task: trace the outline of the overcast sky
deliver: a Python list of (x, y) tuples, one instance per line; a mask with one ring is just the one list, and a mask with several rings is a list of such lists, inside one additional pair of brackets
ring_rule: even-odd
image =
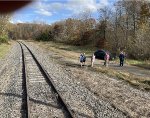
[(37, 21), (44, 22), (50, 24), (61, 20), (66, 19), (73, 16), (73, 15), (78, 14), (88, 9), (90, 9), (95, 17), (97, 17), (96, 13), (97, 9), (101, 8), (108, 5), (112, 5), (115, 0), (36, 0), (33, 3), (19, 10), (14, 13), (12, 18), (11, 21), (13, 23), (17, 23), (30, 22)]

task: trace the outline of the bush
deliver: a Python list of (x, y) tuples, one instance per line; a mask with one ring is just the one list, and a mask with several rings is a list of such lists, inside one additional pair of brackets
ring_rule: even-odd
[(38, 41), (49, 41), (49, 37), (48, 33), (42, 33), (38, 35), (35, 39)]
[(8, 41), (8, 36), (7, 35), (3, 35), (1, 36), (0, 37), (0, 43), (7, 43)]

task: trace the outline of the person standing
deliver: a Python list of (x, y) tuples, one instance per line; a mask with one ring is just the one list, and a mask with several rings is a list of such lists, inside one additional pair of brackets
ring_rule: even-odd
[(124, 59), (125, 57), (122, 51), (119, 56), (120, 62), (120, 66), (123, 66), (124, 64)]
[(85, 65), (86, 59), (85, 53), (83, 53), (83, 65)]
[(92, 68), (95, 60), (95, 55), (93, 54), (91, 58), (91, 66)]
[(104, 64), (107, 68), (108, 67), (109, 59), (110, 57), (108, 53), (106, 52), (104, 59), (105, 60)]
[(82, 67), (83, 63), (83, 58), (84, 58), (82, 53), (81, 53), (79, 58), (81, 67)]

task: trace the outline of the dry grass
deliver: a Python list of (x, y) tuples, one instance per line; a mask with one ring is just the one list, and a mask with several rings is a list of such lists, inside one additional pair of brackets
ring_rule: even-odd
[(86, 53), (86, 56), (91, 56), (92, 54), (92, 53), (97, 49), (90, 46), (72, 46), (60, 43), (48, 42), (42, 42), (38, 43), (37, 41), (37, 45), (38, 44), (44, 48), (45, 48), (52, 51), (57, 53), (58, 54), (62, 55), (62, 56), (74, 59), (78, 58), (80, 53), (84, 53), (82, 52)]
[[(150, 79), (148, 78), (139, 78), (129, 73), (124, 72), (116, 70), (113, 70), (113, 69), (100, 66), (99, 62), (99, 60), (97, 66), (96, 63), (92, 69), (90, 66), (86, 66), (82, 68), (80, 67), (78, 61), (76, 64), (76, 58), (80, 55), (80, 51), (84, 51), (84, 50), (84, 46), (83, 49), (76, 49), (77, 47), (73, 49), (69, 49), (72, 47), (70, 45), (70, 47), (66, 45), (49, 43), (36, 43), (41, 47), (42, 47), (47, 50), (52, 50), (50, 51), (56, 52), (58, 57), (64, 57), (62, 58), (56, 58), (56, 62), (63, 65), (70, 67), (69, 72), (72, 76), (73, 77), (78, 80), (79, 83), (83, 85), (101, 99), (112, 101), (110, 102), (114, 108), (116, 108), (122, 111), (128, 115), (134, 118), (141, 117), (146, 118), (150, 113), (149, 101), (149, 97), (145, 96), (143, 96), (143, 93), (148, 93), (148, 91), (144, 91), (138, 90), (133, 88), (133, 87), (129, 86), (129, 84), (132, 85), (137, 88), (143, 89), (147, 89), (148, 90), (150, 87), (149, 83)], [(88, 53), (88, 48), (86, 51), (87, 56), (88, 55), (92, 55), (92, 51)], [(86, 65), (90, 65), (90, 62), (89, 64)], [(104, 76), (107, 75), (109, 76)]]
[(95, 68), (91, 68), (92, 71), (96, 71), (109, 75), (110, 77), (114, 77), (125, 81), (132, 85), (132, 86), (136, 87), (140, 89), (150, 90), (150, 78), (146, 77), (138, 77), (134, 75), (127, 72), (117, 71), (113, 70), (109, 68), (93, 67)]
[[(93, 49), (90, 47), (75, 46), (65, 45), (61, 43), (45, 42), (39, 42), (41, 43), (35, 42), (41, 47), (42, 47), (47, 50), (50, 50), (56, 53), (58, 57), (62, 57), (65, 58), (65, 61), (67, 60), (68, 62), (64, 62), (68, 64), (73, 64), (77, 59), (78, 61), (79, 57), (80, 53), (85, 52), (87, 56), (87, 57), (91, 56), (95, 49)], [(117, 78), (129, 83), (133, 86), (137, 88), (148, 90), (150, 90), (150, 78), (146, 77), (138, 77), (134, 75), (127, 72), (118, 71), (108, 68), (96, 66), (92, 67), (94, 68), (88, 67), (89, 70), (94, 71), (100, 72), (108, 75), (108, 76)], [(59, 63), (63, 64), (65, 63), (59, 61)], [(61, 59), (59, 58), (54, 58), (57, 59)]]
[(126, 62), (128, 64), (140, 67), (147, 69), (150, 69), (150, 60), (143, 61), (137, 60), (135, 60), (127, 59)]
[(6, 43), (0, 44), (0, 59), (3, 59), (8, 52), (11, 46), (11, 42), (10, 41), (7, 45)]
[[(68, 71), (73, 74), (79, 82), (93, 93), (101, 99), (111, 101), (112, 106), (113, 106), (128, 115), (135, 118), (139, 116), (147, 116), (149, 110), (149, 99), (142, 98), (138, 95), (135, 96), (135, 91), (131, 91), (134, 90), (135, 90), (127, 84), (123, 81), (119, 81), (116, 79), (111, 78), (103, 76), (106, 74), (110, 74), (109, 76), (116, 76), (113, 72), (113, 70), (106, 70), (108, 69), (106, 68), (99, 67), (96, 67), (92, 68), (88, 68), (88, 70), (85, 69), (87, 68), (70, 68), (71, 71)], [(147, 91), (142, 91), (140, 92), (143, 93)], [(121, 78), (122, 76), (124, 77), (121, 72)], [(103, 74), (99, 73), (101, 72), (105, 74)], [(144, 111), (147, 110), (147, 113)], [(97, 75), (99, 76), (95, 76), (95, 74)], [(111, 71), (111, 73), (109, 72)], [(147, 102), (148, 104), (146, 104)], [(127, 75), (128, 77), (128, 74)], [(120, 78), (120, 75), (119, 76)]]

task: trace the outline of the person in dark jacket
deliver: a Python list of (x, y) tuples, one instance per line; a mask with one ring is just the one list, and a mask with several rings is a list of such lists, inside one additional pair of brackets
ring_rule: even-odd
[(83, 65), (85, 65), (86, 59), (85, 53), (83, 53)]
[(81, 53), (79, 58), (81, 67), (83, 66), (83, 60), (84, 58), (82, 53)]
[(124, 62), (124, 59), (125, 57), (122, 51), (119, 56), (120, 62), (120, 66), (123, 66)]

